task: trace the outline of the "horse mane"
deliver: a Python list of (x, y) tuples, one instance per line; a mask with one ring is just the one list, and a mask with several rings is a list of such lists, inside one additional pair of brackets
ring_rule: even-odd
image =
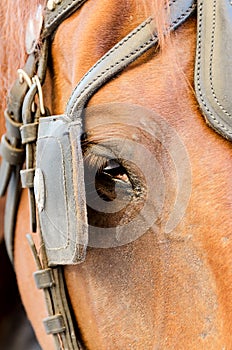
[[(0, 9), (0, 22), (1, 20), (0, 37), (1, 46), (0, 55), (0, 94), (2, 103), (0, 105), (0, 110), (1, 116), (6, 104), (6, 100), (3, 96), (7, 96), (7, 92), (17, 76), (17, 69), (23, 66), (26, 58), (25, 47), (25, 36), (27, 23), (29, 18), (33, 18), (39, 5), (45, 6), (46, 0), (14, 0), (16, 1), (7, 0), (2, 2)], [(160, 40), (160, 45), (162, 48), (164, 41), (164, 30), (167, 16), (166, 5), (167, 0), (124, 0), (127, 4), (135, 6), (138, 13), (144, 14), (144, 19), (152, 14), (155, 19), (157, 24), (157, 29)], [(0, 132), (3, 132), (3, 117), (0, 120)]]
[[(17, 76), (17, 69), (23, 66), (26, 58), (25, 45), (25, 35), (27, 23), (30, 17), (33, 17), (40, 3), (43, 7), (46, 0), (13, 0), (15, 1), (7, 0), (2, 2), (0, 9), (0, 21), (1, 25), (0, 30), (0, 40), (1, 44), (0, 57), (0, 94), (1, 98), (0, 111), (2, 117), (6, 104), (6, 100), (7, 92)], [(0, 131), (2, 131), (3, 125), (3, 119), (1, 116), (0, 121)]]

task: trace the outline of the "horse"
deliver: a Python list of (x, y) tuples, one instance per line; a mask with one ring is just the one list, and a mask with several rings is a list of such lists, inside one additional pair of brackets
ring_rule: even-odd
[[(88, 103), (84, 117), (84, 131), (82, 139), (88, 210), (88, 223), (92, 227), (91, 242), (81, 263), (64, 265), (63, 272), (75, 329), (79, 332), (85, 348), (90, 350), (131, 349), (232, 349), (231, 324), (232, 315), (231, 300), (231, 213), (232, 193), (230, 176), (232, 168), (230, 142), (219, 135), (205, 123), (195, 92), (194, 83), (194, 68), (196, 48), (197, 24), (196, 12), (190, 16), (174, 30), (170, 31), (167, 25), (171, 10), (166, 2), (157, 0), (149, 1), (125, 0), (121, 1), (89, 0), (64, 20), (52, 35), (47, 72), (43, 90), (44, 99), (53, 116), (63, 114), (72, 91), (94, 64), (130, 32), (149, 16), (153, 17), (156, 24), (159, 42), (98, 89)], [(23, 304), (42, 349), (54, 349), (52, 335), (46, 335), (42, 320), (47, 317), (43, 291), (35, 287), (33, 275), (37, 267), (25, 236), (30, 231), (28, 197), (27, 190), (22, 190), (17, 216), (14, 243), (14, 265), (19, 289)], [(1, 79), (8, 84), (14, 73), (13, 62), (22, 65), (26, 53), (22, 50), (27, 20), (33, 17), (39, 3), (25, 1), (5, 1), (1, 9), (5, 17), (3, 31), (3, 50)], [(40, 255), (42, 248), (39, 233), (31, 233)], [(116, 240), (111, 237), (118, 226), (127, 228), (119, 232)], [(58, 1), (50, 1), (43, 6), (59, 6)], [(7, 92), (2, 83), (2, 97)], [(18, 13), (20, 20), (15, 18), (11, 13)], [(98, 192), (91, 197), (96, 186)], [(5, 131), (2, 122), (1, 135)], [(59, 214), (58, 205), (53, 205)]]

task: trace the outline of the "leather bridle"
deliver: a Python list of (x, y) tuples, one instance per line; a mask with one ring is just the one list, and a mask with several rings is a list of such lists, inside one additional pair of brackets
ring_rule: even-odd
[[(43, 244), (41, 250), (42, 258), (38, 255), (35, 245), (30, 235), (27, 236), (32, 251), (38, 268), (34, 275), (37, 287), (43, 290), (47, 307), (48, 316), (44, 321), (46, 332), (53, 335), (57, 349), (84, 349), (84, 345), (78, 339), (72, 319), (65, 288), (62, 265), (75, 264), (84, 260), (85, 252), (88, 241), (87, 218), (84, 206), (78, 200), (74, 193), (73, 200), (82, 217), (83, 224), (79, 225), (79, 219), (70, 216), (69, 221), (77, 220), (78, 232), (74, 230), (71, 237), (74, 244), (70, 249), (68, 258), (65, 250), (58, 254), (53, 254), (47, 244), (46, 220), (43, 216), (44, 209), (49, 203), (44, 203), (43, 192), (47, 180), (41, 169), (46, 165), (46, 159), (41, 163), (36, 163), (35, 154), (40, 152), (40, 139), (58, 137), (54, 130), (58, 126), (70, 136), (67, 150), (71, 149), (72, 131), (78, 139), (77, 152), (78, 157), (77, 168), (73, 170), (72, 163), (73, 153), (70, 157), (70, 163), (66, 165), (73, 171), (83, 171), (83, 160), (81, 156), (80, 139), (82, 125), (83, 111), (89, 99), (106, 83), (149, 49), (158, 44), (158, 36), (153, 18), (149, 18), (124, 38), (103, 56), (89, 71), (77, 85), (73, 91), (62, 116), (49, 116), (49, 110), (42, 105), (41, 87), (44, 82), (47, 69), (47, 62), (49, 50), (55, 31), (62, 22), (85, 3), (85, 0), (49, 0), (44, 13), (43, 24), (40, 35), (40, 49), (37, 45), (29, 54), (25, 65), (21, 71), (8, 96), (7, 108), (5, 112), (6, 128), (6, 134), (2, 136), (1, 148), (2, 162), (0, 170), (0, 195), (7, 193), (5, 216), (5, 237), (8, 254), (13, 262), (14, 234), (17, 210), (21, 186), (28, 188), (30, 204), (31, 226), (32, 232), (39, 231)], [(170, 20), (169, 31), (174, 30), (192, 14), (196, 6), (195, 0), (169, 0)], [(83, 199), (85, 195), (83, 173), (79, 177), (77, 189), (81, 194)], [(38, 211), (39, 222), (36, 224), (36, 211)], [(37, 210), (36, 208), (35, 191), (37, 199)], [(54, 236), (57, 232), (49, 232)], [(81, 230), (86, 231), (83, 236)], [(67, 189), (73, 187), (67, 185)]]

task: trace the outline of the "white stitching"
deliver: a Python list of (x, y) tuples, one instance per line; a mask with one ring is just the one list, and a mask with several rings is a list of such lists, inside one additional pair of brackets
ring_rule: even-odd
[(75, 0), (73, 0), (69, 2), (66, 6), (62, 5), (62, 2), (60, 8), (62, 9), (56, 12), (58, 13), (48, 21), (46, 23), (46, 29), (48, 29), (48, 27), (54, 23), (59, 16), (63, 14), (63, 12), (69, 9), (74, 5), (72, 4), (75, 3), (77, 4), (73, 4), (76, 5), (77, 7), (77, 8), (84, 2), (87, 0), (79, 0), (78, 2)]
[[(152, 18), (147, 19), (145, 22), (129, 35), (126, 37), (112, 48), (112, 49), (98, 61), (92, 67), (83, 77), (79, 82), (73, 91), (72, 94), (73, 95), (78, 88), (79, 86), (82, 82), (98, 65), (115, 51), (126, 42), (135, 35), (142, 29), (152, 22)], [(80, 93), (77, 98), (84, 92), (87, 87), (85, 87)], [(103, 76), (104, 72), (100, 74), (99, 73), (98, 79), (102, 74)], [(88, 86), (93, 83), (92, 82), (91, 81), (88, 85)], [(67, 104), (68, 105), (70, 100), (70, 98)], [(115, 66), (117, 64), (116, 62)]]
[[(103, 71), (96, 77), (86, 86), (84, 88), (76, 98), (76, 100), (80, 98), (83, 93), (88, 88), (98, 79), (102, 76), (108, 71), (112, 68), (117, 66), (119, 64), (132, 56), (134, 56), (145, 48), (150, 46), (151, 42), (156, 43), (157, 39), (157, 34), (155, 34), (152, 39), (151, 39), (142, 45), (137, 49), (133, 51), (128, 55), (123, 57), (120, 61), (118, 61), (113, 65), (108, 67)], [(81, 83), (92, 71), (94, 69), (106, 58), (110, 55), (121, 46), (145, 27), (152, 22), (152, 18), (150, 18), (146, 21), (128, 36), (123, 40), (116, 45), (91, 68), (85, 76), (81, 79), (79, 83), (73, 91), (72, 96), (78, 88)], [(172, 30), (179, 21), (183, 18), (197, 6), (193, 3), (189, 8), (174, 21), (173, 21), (169, 27), (169, 30)], [(70, 113), (71, 114), (73, 114), (73, 112), (76, 107), (76, 103), (75, 102), (71, 108)], [(170, 7), (175, 1), (177, 0), (173, 0), (170, 4)], [(72, 98), (70, 98), (67, 104), (67, 105), (70, 103), (71, 99)]]
[(203, 97), (200, 81), (201, 63), (202, 55), (201, 57), (201, 52), (202, 27), (202, 21), (203, 13), (202, 15), (203, 9), (203, 2), (202, 2), (198, 5), (199, 11), (199, 15), (198, 13), (199, 18), (198, 33), (198, 38), (197, 57), (197, 85), (199, 93), (200, 98), (202, 103), (212, 119), (223, 129), (228, 132), (228, 134), (232, 135), (232, 131), (231, 131), (214, 116), (207, 106), (207, 105)]
[(232, 117), (232, 115), (222, 106), (217, 97), (213, 86), (213, 71), (212, 73), (213, 67), (213, 60), (214, 48), (215, 38), (216, 20), (216, 0), (214, 0), (213, 8), (213, 12), (212, 29), (211, 43), (210, 58), (210, 85), (213, 97), (217, 104), (226, 115), (230, 118)]

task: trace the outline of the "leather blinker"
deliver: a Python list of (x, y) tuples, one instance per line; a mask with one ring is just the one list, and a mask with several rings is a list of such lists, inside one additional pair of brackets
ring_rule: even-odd
[(37, 146), (36, 167), (36, 172), (34, 184), (41, 230), (50, 266), (55, 265), (75, 264), (84, 260), (88, 237), (88, 230), (85, 194), (83, 160), (80, 142), (81, 132), (81, 126), (80, 122), (71, 122), (64, 116), (53, 117), (40, 118)]

